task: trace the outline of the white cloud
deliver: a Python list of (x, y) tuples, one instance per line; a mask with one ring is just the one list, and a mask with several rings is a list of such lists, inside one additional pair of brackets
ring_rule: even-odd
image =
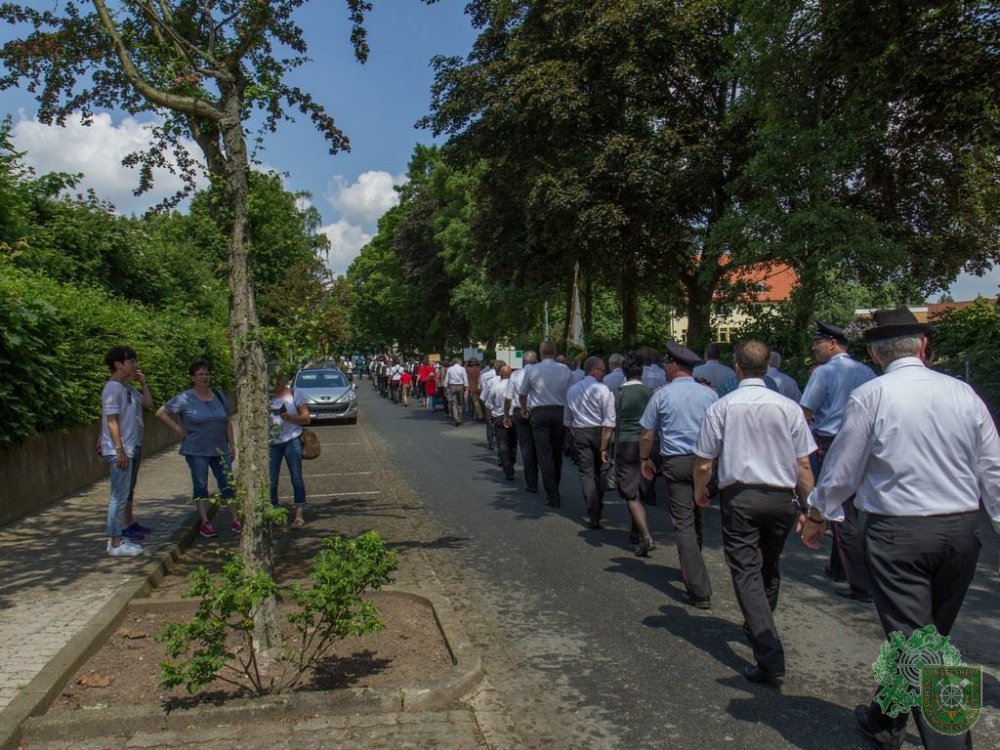
[(352, 261), (357, 257), (362, 247), (370, 241), (373, 235), (367, 232), (361, 227), (351, 223), (346, 219), (341, 219), (335, 223), (321, 228), (321, 232), (327, 235), (331, 244), (327, 266), (337, 275), (345, 274)]
[(378, 219), (388, 210), (398, 203), (399, 197), (393, 186), (405, 182), (405, 176), (394, 177), (385, 171), (369, 171), (361, 174), (353, 184), (348, 184), (342, 175), (338, 175), (333, 178), (331, 185), (325, 196), (328, 203), (341, 213), (342, 217), (352, 224), (373, 229)]
[(405, 183), (405, 176), (394, 176), (384, 171), (369, 171), (361, 174), (354, 183), (349, 184), (341, 174), (334, 177), (324, 197), (329, 205), (340, 213), (340, 218), (334, 223), (320, 229), (330, 239), (331, 245), (328, 267), (336, 274), (344, 274), (363, 246), (369, 242), (377, 231), (377, 223), (383, 214), (398, 203), (399, 197), (393, 186)]
[[(81, 189), (93, 189), (101, 199), (110, 201), (122, 213), (139, 213), (175, 193), (182, 185), (180, 178), (163, 169), (154, 170), (154, 184), (152, 190), (138, 198), (132, 194), (139, 181), (139, 170), (125, 167), (120, 163), (127, 154), (145, 149), (151, 141), (152, 123), (142, 123), (128, 116), (116, 125), (108, 113), (96, 114), (90, 126), (82, 125), (78, 117), (69, 118), (64, 127), (44, 125), (34, 118), (25, 117), (22, 111), (21, 118), (12, 129), (11, 138), (17, 150), (25, 152), (24, 161), (39, 173), (54, 172), (82, 173)], [(200, 158), (200, 151), (192, 141), (184, 143), (192, 154)], [(199, 186), (206, 184), (202, 179)]]

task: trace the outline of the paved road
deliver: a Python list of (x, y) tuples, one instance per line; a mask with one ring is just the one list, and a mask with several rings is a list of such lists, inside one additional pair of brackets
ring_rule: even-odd
[[(483, 426), (473, 423), (457, 428), (417, 407), (406, 409), (379, 398), (366, 379), (359, 390), (363, 429), (378, 438), (392, 463), (421, 502), (438, 541), (425, 548), (432, 565), (483, 656), (486, 669), (508, 709), (525, 748), (800, 748), (811, 750), (865, 748), (851, 717), (852, 706), (869, 698), (874, 686), (870, 668), (883, 638), (872, 608), (835, 597), (821, 572), (828, 550), (817, 554), (790, 538), (783, 561), (784, 585), (776, 619), (786, 647), (789, 673), (781, 689), (748, 684), (740, 673), (752, 655), (739, 629), (740, 617), (721, 552), (718, 508), (707, 512), (706, 556), (715, 591), (713, 610), (702, 612), (684, 605), (676, 553), (662, 504), (650, 510), (657, 550), (645, 561), (634, 557), (627, 542), (628, 522), (624, 505), (612, 497), (605, 531), (586, 530), (575, 468), (567, 461), (563, 477), (563, 508), (545, 509), (541, 496), (524, 493), (520, 482), (506, 483), (486, 448)], [(981, 567), (952, 638), (968, 663), (983, 664), (993, 676), (987, 679), (987, 708), (976, 732), (977, 748), (1000, 749), (1000, 632), (1000, 587), (994, 572), (998, 552), (992, 531), (986, 529)], [(906, 747), (919, 747), (915, 731)]]

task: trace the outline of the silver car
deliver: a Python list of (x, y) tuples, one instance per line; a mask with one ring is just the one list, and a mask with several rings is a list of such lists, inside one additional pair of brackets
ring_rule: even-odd
[(352, 385), (344, 373), (335, 368), (301, 369), (296, 375), (293, 385), (294, 392), (302, 395), (309, 410), (311, 418), (314, 422), (340, 420), (346, 420), (349, 425), (357, 423), (358, 407), (357, 397)]

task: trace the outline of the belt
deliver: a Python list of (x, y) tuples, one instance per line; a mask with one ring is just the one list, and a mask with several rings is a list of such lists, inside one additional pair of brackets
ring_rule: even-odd
[(720, 493), (724, 498), (733, 496), (743, 491), (753, 491), (769, 493), (786, 493), (791, 496), (794, 495), (794, 488), (781, 487), (766, 484), (746, 483), (737, 482), (720, 489)]

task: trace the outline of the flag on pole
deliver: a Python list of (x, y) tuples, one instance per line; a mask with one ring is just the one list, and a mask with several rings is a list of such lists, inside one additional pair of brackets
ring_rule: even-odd
[(577, 263), (575, 267), (571, 315), (571, 326), (570, 335), (568, 343), (568, 355), (580, 358), (584, 357), (587, 351), (585, 342), (582, 315), (579, 296), (578, 281), (579, 264)]

